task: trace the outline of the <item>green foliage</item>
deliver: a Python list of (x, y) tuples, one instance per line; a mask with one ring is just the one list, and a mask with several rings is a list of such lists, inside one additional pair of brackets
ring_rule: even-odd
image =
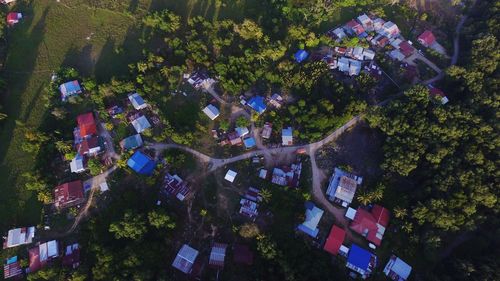
[(239, 230), (239, 235), (244, 238), (253, 238), (257, 237), (260, 233), (260, 231), (258, 225), (254, 223), (246, 223), (242, 225)]
[(241, 116), (236, 119), (236, 126), (239, 127), (247, 127), (250, 125), (250, 121), (244, 116)]
[(278, 254), (277, 246), (275, 242), (269, 237), (264, 235), (258, 235), (257, 238), (257, 249), (262, 257), (269, 260), (273, 260)]
[(230, 124), (231, 123), (227, 120), (221, 120), (219, 124), (219, 128), (224, 131), (225, 131), (225, 132), (229, 130)]
[(103, 166), (99, 160), (94, 158), (92, 158), (88, 160), (87, 164), (89, 171), (92, 176), (96, 176), (102, 173)]
[(158, 229), (164, 228), (167, 229), (174, 229), (176, 225), (171, 218), (167, 215), (165, 211), (161, 210), (156, 210), (148, 213), (148, 220), (151, 226), (152, 226)]
[[(126, 238), (134, 240), (138, 240), (142, 238), (146, 231), (146, 224), (144, 216), (140, 214), (138, 214), (131, 210), (126, 210), (122, 220), (120, 221), (111, 223), (109, 227), (109, 232), (113, 233), (116, 239)], [(153, 219), (159, 219), (156, 217)], [(153, 221), (156, 223), (157, 221)]]

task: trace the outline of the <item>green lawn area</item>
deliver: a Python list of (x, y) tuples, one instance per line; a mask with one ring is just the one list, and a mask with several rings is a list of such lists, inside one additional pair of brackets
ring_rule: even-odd
[(118, 13), (102, 9), (91, 9), (84, 5), (69, 6), (53, 1), (39, 0), (26, 7), (19, 6), (15, 8), (25, 14), (23, 22), (9, 31), (8, 39), (9, 47), (5, 68), (9, 90), (2, 98), (5, 110), (9, 117), (3, 125), (0, 135), (0, 179), (0, 192), (0, 226), (1, 230), (14, 225), (35, 224), (39, 222), (40, 205), (30, 192), (24, 190), (24, 183), (20, 175), (26, 171), (32, 170), (35, 164), (33, 158), (20, 149), (23, 139), (23, 126), (36, 128), (41, 125), (47, 112), (43, 102), (44, 89), (50, 80), (51, 73), (62, 65), (73, 66), (85, 75), (94, 76), (100, 81), (105, 81), (113, 75), (119, 75), (128, 73), (127, 65), (140, 55), (140, 46), (133, 29), (137, 20), (125, 13)]

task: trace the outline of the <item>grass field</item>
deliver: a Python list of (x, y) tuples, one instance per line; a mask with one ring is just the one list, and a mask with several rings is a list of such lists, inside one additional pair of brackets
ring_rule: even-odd
[[(14, 225), (35, 224), (39, 221), (40, 206), (30, 192), (24, 190), (24, 183), (20, 175), (34, 168), (34, 159), (20, 149), (23, 138), (23, 127), (37, 128), (42, 122), (47, 111), (41, 100), (44, 88), (49, 82), (52, 71), (62, 65), (73, 66), (86, 75), (95, 75), (98, 80), (103, 81), (114, 75), (127, 74), (127, 64), (140, 54), (139, 44), (136, 39), (137, 35), (133, 29), (136, 19), (125, 13), (117, 13), (102, 9), (91, 9), (84, 5), (71, 6), (53, 1), (40, 0), (26, 6), (19, 6), (15, 8), (26, 16), (23, 22), (9, 31), (8, 39), (9, 47), (5, 70), (9, 89), (2, 98), (5, 110), (9, 117), (3, 125), (0, 137), (0, 179), (0, 230)], [(119, 53), (114, 51), (124, 44)]]

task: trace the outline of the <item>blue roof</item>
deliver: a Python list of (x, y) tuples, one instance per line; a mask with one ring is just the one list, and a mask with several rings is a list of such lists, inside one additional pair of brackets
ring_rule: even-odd
[(255, 140), (254, 138), (246, 138), (248, 139), (244, 139), (243, 141), (246, 148), (251, 148), (255, 146), (256, 145)]
[(60, 89), (62, 99), (65, 100), (70, 96), (78, 94), (82, 92), (82, 90), (78, 81), (76, 80), (72, 81), (70, 81), (60, 85), (59, 87), (59, 91)]
[(149, 175), (151, 175), (156, 166), (156, 163), (146, 155), (139, 151), (136, 151), (132, 156), (127, 162), (127, 165), (136, 172), (140, 174)]
[(291, 127), (286, 128), (282, 129), (282, 136), (293, 136), (293, 131)]
[(369, 265), (371, 258), (372, 254), (368, 251), (362, 248), (355, 244), (352, 244), (352, 245), (349, 251), (348, 256), (347, 263), (351, 264), (365, 271), (369, 270)]
[(301, 231), (305, 233), (314, 238), (316, 238), (319, 232), (319, 230), (317, 227), (322, 216), (324, 212), (322, 209), (316, 207), (313, 202), (307, 201), (305, 204), (306, 212), (305, 216), (306, 216), (304, 223), (300, 224), (297, 228)]
[(142, 139), (139, 133), (128, 137), (122, 140), (120, 143), (124, 150), (125, 149), (133, 149), (138, 147), (142, 145)]
[(296, 52), (294, 56), (295, 60), (299, 63), (300, 63), (305, 60), (308, 56), (309, 54), (304, 50), (300, 50)]
[(253, 109), (260, 114), (264, 112), (266, 110), (266, 106), (264, 102), (264, 98), (261, 96), (257, 96), (253, 97), (249, 100), (248, 105)]

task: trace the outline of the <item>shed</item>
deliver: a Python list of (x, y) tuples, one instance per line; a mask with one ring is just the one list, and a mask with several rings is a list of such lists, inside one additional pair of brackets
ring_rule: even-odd
[(127, 162), (127, 164), (131, 169), (140, 174), (147, 175), (151, 175), (153, 172), (156, 166), (156, 162), (150, 158), (150, 157), (139, 151), (136, 151), (132, 156)]
[(302, 50), (298, 50), (294, 55), (294, 59), (295, 57), (296, 62), (300, 63), (305, 60), (306, 60), (309, 55), (307, 51), (300, 49)]
[(225, 256), (226, 254), (227, 244), (218, 243), (214, 243), (214, 244), (211, 251), (209, 261), (209, 265), (213, 267), (218, 268), (220, 269), (224, 267)]
[(214, 105), (210, 104), (209, 104), (202, 110), (211, 120), (215, 120), (220, 114), (219, 110)]
[(350, 207), (347, 210), (345, 215), (348, 219), (353, 220), (355, 216), (357, 211), (355, 211), (357, 210)]
[(128, 96), (128, 98), (131, 103), (136, 110), (140, 110), (146, 108), (148, 105), (138, 93), (133, 93)]
[(148, 120), (145, 116), (141, 116), (135, 119), (131, 122), (133, 126), (137, 133), (141, 133), (145, 131), (147, 129), (151, 127), (151, 125)]
[(232, 183), (234, 182), (235, 178), (237, 175), (238, 174), (234, 171), (230, 170), (228, 170), (226, 174), (224, 179)]
[(62, 101), (66, 101), (69, 97), (77, 95), (82, 93), (82, 89), (80, 86), (79, 82), (76, 80), (72, 81), (71, 81), (61, 84), (59, 87), (60, 92)]
[(186, 244), (184, 244), (178, 253), (172, 264), (173, 267), (181, 271), (186, 274), (191, 273), (194, 263), (199, 253), (198, 251), (192, 248)]

